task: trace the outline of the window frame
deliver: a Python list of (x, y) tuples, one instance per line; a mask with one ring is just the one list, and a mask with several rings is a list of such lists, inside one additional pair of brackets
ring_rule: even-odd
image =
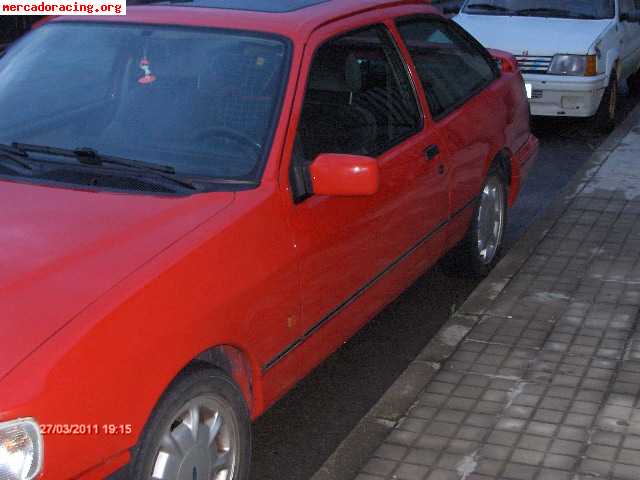
[[(307, 75), (304, 79), (304, 88), (301, 93), (302, 99), (299, 112), (301, 115), (309, 89), (309, 80), (312, 68), (320, 49), (329, 43), (348, 35), (377, 28), (385, 35), (402, 65), (402, 73), (406, 76), (413, 100), (416, 106), (417, 122), (416, 129), (395, 139), (393, 143), (370, 155), (373, 158), (378, 158), (407, 140), (423, 131), (425, 127), (425, 113), (422, 106), (417, 85), (413, 77), (410, 66), (392, 32), (389, 26), (383, 20), (349, 29), (327, 37), (317, 44), (309, 61)], [(289, 170), (289, 178), (294, 204), (299, 204), (314, 195), (308, 168), (316, 159), (296, 158), (295, 145), (290, 155)], [(298, 136), (301, 118), (299, 118), (295, 127), (294, 138), (294, 146)]]
[(431, 118), (434, 122), (438, 122), (444, 119), (477, 96), (488, 87), (501, 78), (502, 73), (495, 60), (487, 49), (479, 43), (476, 39), (460, 26), (454, 22), (435, 14), (420, 13), (396, 18), (395, 23), (397, 31), (417, 72), (416, 64), (410, 49), (402, 35), (401, 26), (405, 24), (415, 23), (427, 21), (438, 23), (450, 28), (456, 33), (461, 36), (463, 40), (467, 40), (472, 48), (478, 52), (487, 62), (491, 70), (494, 74), (492, 79), (459, 101), (451, 105), (435, 116), (429, 104), (427, 90), (422, 81), (418, 76), (425, 98)]
[[(239, 191), (256, 189), (263, 183), (264, 175), (275, 146), (277, 134), (286, 105), (286, 97), (289, 86), (294, 65), (294, 42), (290, 37), (277, 33), (265, 31), (228, 27), (218, 27), (191, 25), (157, 24), (149, 24), (137, 22), (129, 22), (123, 23), (93, 21), (89, 20), (79, 22), (63, 19), (45, 23), (41, 28), (49, 28), (57, 26), (71, 26), (79, 28), (83, 26), (104, 26), (118, 28), (146, 28), (203, 32), (226, 33), (232, 35), (243, 35), (259, 39), (264, 38), (281, 42), (284, 47), (284, 52), (281, 77), (276, 94), (277, 98), (274, 104), (269, 126), (266, 130), (267, 140), (252, 170), (243, 177), (235, 177), (229, 179), (251, 182), (240, 185), (213, 183), (208, 181), (215, 177), (211, 175), (196, 174), (190, 175), (191, 179), (200, 184), (201, 190), (195, 193), (214, 191)], [(32, 32), (28, 32), (16, 41), (0, 51), (0, 59), (11, 52), (29, 38)]]

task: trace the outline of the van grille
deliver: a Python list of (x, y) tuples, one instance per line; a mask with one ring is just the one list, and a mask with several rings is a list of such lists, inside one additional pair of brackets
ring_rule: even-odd
[(546, 74), (550, 66), (553, 57), (537, 56), (516, 56), (519, 68), (522, 73), (541, 74)]

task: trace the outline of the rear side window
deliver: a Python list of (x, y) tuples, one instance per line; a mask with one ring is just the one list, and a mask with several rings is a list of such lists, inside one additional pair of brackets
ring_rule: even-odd
[(310, 71), (298, 134), (296, 157), (298, 161), (313, 161), (320, 153), (335, 153), (377, 155), (390, 148), (417, 131), (422, 121), (415, 94), (403, 62), (385, 27), (376, 26), (344, 35), (331, 40), (316, 51)]
[(420, 18), (400, 22), (398, 28), (414, 62), (419, 77), (425, 91), (432, 115), (437, 118), (456, 108), (481, 90), (497, 77), (496, 68), (482, 51), (473, 42), (466, 38), (451, 25), (438, 19)]

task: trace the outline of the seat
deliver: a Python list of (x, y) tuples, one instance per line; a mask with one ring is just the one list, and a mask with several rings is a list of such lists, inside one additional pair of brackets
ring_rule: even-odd
[(317, 55), (311, 71), (300, 123), (299, 132), (305, 159), (312, 160), (320, 153), (335, 153), (368, 154), (374, 149), (377, 129), (375, 116), (366, 108), (354, 102), (354, 98), (361, 92), (363, 85), (363, 76), (361, 68), (355, 56), (345, 49), (336, 47), (322, 49)]

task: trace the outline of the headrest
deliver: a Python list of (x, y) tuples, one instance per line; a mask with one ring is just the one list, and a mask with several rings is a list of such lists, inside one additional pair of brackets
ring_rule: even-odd
[(362, 70), (359, 62), (353, 53), (340, 48), (323, 48), (318, 54), (313, 64), (309, 85), (309, 89), (314, 90), (338, 92), (359, 92), (362, 88)]

